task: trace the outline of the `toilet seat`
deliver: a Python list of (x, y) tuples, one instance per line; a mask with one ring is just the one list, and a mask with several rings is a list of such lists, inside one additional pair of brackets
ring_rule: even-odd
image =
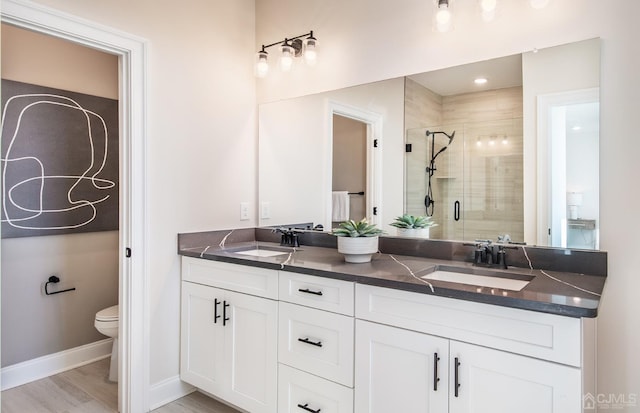
[(106, 322), (114, 321), (118, 321), (119, 317), (119, 308), (118, 304), (113, 306), (109, 307), (100, 311), (96, 313), (95, 321)]

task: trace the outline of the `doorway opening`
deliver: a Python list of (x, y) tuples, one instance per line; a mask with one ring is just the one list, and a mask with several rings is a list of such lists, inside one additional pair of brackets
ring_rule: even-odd
[(329, 201), (325, 222), (331, 229), (339, 223), (348, 219), (359, 220), (366, 218), (368, 222), (379, 226), (381, 222), (381, 196), (382, 192), (381, 173), (382, 115), (335, 102), (330, 102), (329, 117), (328, 161), (327, 170), (331, 172), (328, 184)]
[(15, 0), (2, 0), (1, 19), (3, 23), (70, 41), (74, 43), (118, 56), (119, 83), (120, 187), (119, 227), (120, 231), (118, 245), (120, 256), (118, 267), (120, 315), (119, 322), (119, 351), (120, 379), (118, 383), (119, 407), (120, 412), (148, 411), (149, 373), (147, 319), (147, 279), (145, 242), (147, 231), (144, 217), (145, 203), (145, 96), (144, 81), (146, 70), (145, 58), (146, 50), (145, 40), (37, 4)]

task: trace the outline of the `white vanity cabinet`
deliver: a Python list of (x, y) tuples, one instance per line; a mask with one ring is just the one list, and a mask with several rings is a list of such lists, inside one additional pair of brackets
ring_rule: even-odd
[(279, 413), (353, 413), (354, 339), (354, 283), (345, 281), (280, 271), (280, 284), (278, 362), (279, 362), (278, 409)]
[(577, 413), (582, 411), (582, 396), (591, 390), (582, 375), (594, 361), (589, 346), (591, 327), (582, 325), (588, 321), (572, 318), (375, 287), (358, 285), (356, 289), (356, 318), (355, 413), (399, 411), (410, 413), (443, 412), (460, 413), (475, 412), (510, 413), (515, 411), (529, 413)]
[(277, 409), (277, 271), (184, 257), (182, 261), (181, 355), (180, 375), (182, 380), (252, 413), (274, 413)]

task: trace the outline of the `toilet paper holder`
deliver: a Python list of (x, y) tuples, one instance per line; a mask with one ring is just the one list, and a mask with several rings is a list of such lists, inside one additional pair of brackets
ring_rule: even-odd
[(45, 294), (48, 295), (52, 295), (66, 292), (76, 290), (76, 288), (74, 287), (63, 290), (51, 292), (48, 291), (48, 285), (54, 283), (54, 284), (60, 282), (60, 278), (59, 277), (55, 275), (51, 275), (48, 279), (48, 280), (45, 284)]

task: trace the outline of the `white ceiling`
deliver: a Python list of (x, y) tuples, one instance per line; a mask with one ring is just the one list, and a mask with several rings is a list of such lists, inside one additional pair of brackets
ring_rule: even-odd
[[(421, 84), (430, 90), (442, 96), (448, 96), (474, 92), (518, 86), (522, 86), (522, 61), (520, 54), (483, 61), (424, 73), (408, 76), (411, 79)], [(483, 85), (476, 85), (473, 80), (481, 76), (489, 80)]]

